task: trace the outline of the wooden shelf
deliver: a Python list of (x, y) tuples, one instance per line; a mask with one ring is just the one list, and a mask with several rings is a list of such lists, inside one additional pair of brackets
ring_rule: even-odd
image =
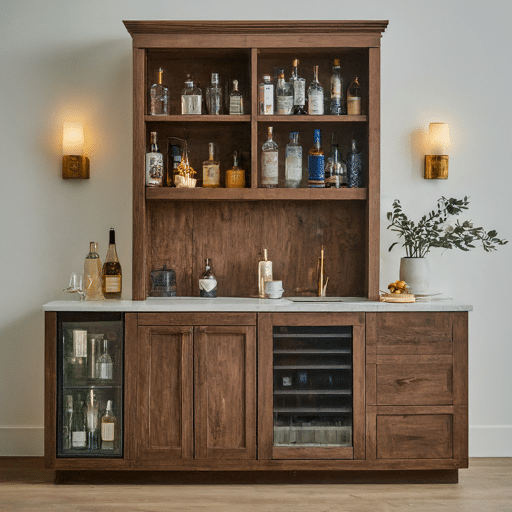
[(251, 115), (209, 115), (205, 114), (197, 115), (179, 115), (144, 115), (144, 122), (236, 122), (251, 122)]
[(275, 115), (271, 116), (267, 115), (257, 115), (257, 122), (292, 122), (296, 123), (301, 122), (309, 123), (340, 122), (367, 122), (367, 115), (325, 115), (321, 116), (317, 115)]
[[(309, 115), (275, 115), (271, 116), (259, 115), (256, 118), (258, 122), (287, 123), (298, 123), (339, 122), (345, 123), (348, 122), (367, 122), (368, 119), (366, 115), (325, 115), (321, 116)], [(209, 115), (205, 114), (197, 115), (144, 115), (144, 122), (240, 122), (251, 122), (251, 115)]]

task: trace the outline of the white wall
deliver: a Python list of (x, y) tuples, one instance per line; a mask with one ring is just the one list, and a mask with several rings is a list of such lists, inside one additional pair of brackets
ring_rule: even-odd
[[(509, 151), (512, 138), (511, 49), (509, 29), (512, 18), (512, 4), (507, 0), (487, 2), (448, 0), (361, 0), (357, 2), (315, 1), (313, 10), (309, 0), (297, 0), (293, 3), (256, 0), (251, 3), (161, 0), (149, 2), (113, 0), (57, 0), (36, 2), (21, 0), (2, 3), (0, 15), (0, 231), (1, 246), (0, 311), (0, 455), (41, 455), (43, 451), (43, 302), (68, 298), (61, 291), (70, 272), (81, 268), (91, 240), (97, 240), (104, 257), (109, 227), (116, 227), (118, 251), (125, 272), (124, 297), (130, 298), (131, 238), (131, 38), (122, 24), (122, 19), (390, 19), (382, 41), (382, 197), (381, 288), (397, 278), (401, 249), (386, 250), (395, 239), (386, 229), (385, 214), (394, 198), (399, 198), (407, 212), (415, 219), (430, 210), (439, 196), (471, 197), (470, 219), (508, 239), (512, 238), (510, 194), (512, 187)], [(512, 287), (511, 244), (490, 255), (479, 249), (470, 253), (438, 251), (429, 257), (437, 289), (475, 306), (470, 316), (470, 455), (475, 456), (512, 456), (512, 359), (510, 297)], [(62, 121), (81, 117), (86, 123), (92, 179), (78, 183), (61, 180), (59, 143)], [(431, 121), (449, 121), (454, 144), (450, 154), (450, 177), (448, 181), (426, 181), (422, 179), (422, 153), (417, 151), (417, 142)]]

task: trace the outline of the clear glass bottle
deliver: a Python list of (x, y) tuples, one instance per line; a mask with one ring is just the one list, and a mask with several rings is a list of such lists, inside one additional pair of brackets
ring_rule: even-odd
[(245, 171), (239, 168), (238, 157), (238, 151), (235, 150), (233, 153), (233, 167), (226, 171), (226, 188), (245, 188)]
[(87, 446), (89, 450), (97, 450), (99, 446), (98, 445), (98, 428), (99, 424), (98, 409), (98, 402), (95, 400), (94, 391), (90, 389), (86, 407), (87, 438)]
[(243, 104), (243, 97), (242, 93), (238, 90), (238, 80), (233, 80), (233, 89), (230, 95), (229, 108), (229, 115), (243, 115), (244, 111)]
[(263, 188), (276, 188), (278, 184), (278, 144), (273, 139), (273, 127), (268, 127), (268, 140), (262, 145), (261, 164), (261, 175), (260, 186)]
[(152, 85), (150, 89), (150, 115), (168, 115), (168, 101), (169, 93), (168, 88), (162, 85), (163, 68), (160, 68), (158, 74), (158, 82)]
[(102, 264), (98, 252), (98, 246), (97, 242), (90, 242), (90, 250), (85, 259), (83, 279), (84, 287), (86, 291), (85, 300), (103, 300), (104, 298), (102, 291)]
[(308, 188), (325, 188), (325, 172), (324, 168), (325, 166), (324, 153), (321, 144), (321, 131), (318, 129), (314, 129), (314, 146), (310, 149), (308, 159), (308, 175), (309, 177)]
[(73, 342), (72, 343), (71, 353), (69, 355), (67, 367), (67, 374), (71, 384), (74, 385), (84, 381), (87, 377), (87, 331), (82, 329), (73, 329), (71, 332)]
[(259, 261), (258, 266), (258, 290), (260, 298), (265, 298), (265, 282), (273, 280), (273, 268), (272, 261), (268, 261), (267, 249), (263, 249), (263, 260)]
[(205, 270), (201, 275), (199, 279), (199, 289), (200, 297), (215, 298), (217, 297), (217, 281), (213, 273), (211, 259), (207, 258), (205, 262)]
[(263, 82), (259, 86), (259, 93), (260, 111), (260, 115), (274, 115), (274, 86), (271, 80), (270, 74), (263, 77)]
[(211, 78), (211, 84), (206, 90), (206, 106), (208, 114), (213, 115), (218, 115), (222, 114), (222, 102), (223, 92), (220, 86), (219, 77), (219, 73), (212, 73)]
[(113, 363), (108, 351), (108, 340), (104, 338), (103, 343), (103, 352), (98, 361), (98, 369), (97, 378), (103, 380), (112, 380), (113, 376)]
[(355, 77), (351, 82), (348, 88), (347, 93), (347, 115), (361, 115), (361, 89), (360, 85), (358, 81), (358, 77)]
[(349, 188), (363, 188), (362, 156), (362, 154), (358, 151), (356, 139), (352, 139), (351, 144), (351, 150), (347, 157), (346, 161), (347, 167), (347, 184)]
[(331, 84), (330, 107), (330, 115), (340, 115), (346, 113), (345, 108), (343, 85), (343, 79), (341, 76), (340, 59), (334, 59), (334, 63), (331, 76)]
[(109, 232), (109, 244), (102, 271), (102, 288), (103, 294), (106, 299), (121, 299), (122, 283), (122, 271), (117, 254), (115, 240), (115, 231), (112, 227)]
[(293, 59), (293, 67), (292, 76), (290, 82), (292, 86), (293, 92), (293, 98), (294, 106), (293, 113), (296, 115), (305, 115), (306, 113), (305, 109), (306, 97), (306, 80), (300, 77), (298, 71), (299, 59)]
[(341, 156), (339, 149), (337, 132), (333, 132), (331, 136), (331, 154), (326, 163), (325, 168), (325, 177), (326, 187), (339, 188), (342, 186), (346, 186), (346, 165)]
[(290, 132), (290, 142), (286, 145), (285, 160), (285, 186), (288, 188), (296, 188), (300, 187), (302, 176), (302, 148), (298, 143), (299, 132)]
[(308, 88), (308, 115), (324, 115), (324, 91), (322, 86), (318, 80), (318, 66), (314, 66), (314, 76), (312, 81)]
[(182, 91), (181, 100), (181, 106), (182, 114), (187, 115), (194, 115), (202, 113), (202, 92), (200, 88), (195, 85), (193, 79), (189, 76), (185, 82), (185, 87)]
[(209, 160), (203, 161), (203, 187), (210, 188), (216, 188), (220, 186), (220, 163), (214, 160), (214, 155), (215, 147), (214, 143), (209, 142)]
[(75, 412), (73, 416), (71, 434), (71, 448), (74, 450), (83, 450), (87, 448), (87, 435), (86, 418), (83, 397), (83, 395), (79, 394), (78, 399), (76, 403)]
[(285, 82), (284, 73), (280, 73), (277, 83), (277, 90), (276, 94), (277, 98), (277, 115), (291, 115), (293, 112), (293, 94), (292, 89), (289, 83)]
[(65, 402), (63, 419), (62, 440), (62, 445), (64, 450), (69, 450), (72, 446), (71, 439), (72, 435), (73, 419), (73, 399), (72, 395), (66, 395)]
[(164, 168), (163, 161), (163, 156), (160, 151), (157, 141), (157, 132), (151, 132), (150, 139), (150, 149), (146, 156), (145, 162), (146, 166), (146, 170), (145, 174), (146, 180), (146, 186), (162, 186), (163, 182), (163, 172)]
[(105, 413), (101, 419), (101, 450), (113, 450), (115, 445), (116, 437), (116, 419), (113, 413), (112, 406), (112, 400), (108, 400), (107, 403)]

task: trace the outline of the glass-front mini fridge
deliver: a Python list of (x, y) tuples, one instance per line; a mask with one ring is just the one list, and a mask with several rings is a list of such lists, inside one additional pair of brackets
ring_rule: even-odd
[(58, 339), (57, 362), (57, 457), (101, 457), (110, 458), (123, 456), (123, 383), (124, 361), (124, 313), (99, 313), (67, 312), (58, 314), (57, 331)]

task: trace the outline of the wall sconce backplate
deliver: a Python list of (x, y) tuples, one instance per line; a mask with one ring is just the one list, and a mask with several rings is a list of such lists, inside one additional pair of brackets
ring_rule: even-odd
[(448, 179), (448, 155), (425, 155), (425, 168), (424, 179)]
[(62, 179), (90, 179), (89, 164), (89, 158), (84, 156), (78, 155), (64, 155), (62, 163)]

